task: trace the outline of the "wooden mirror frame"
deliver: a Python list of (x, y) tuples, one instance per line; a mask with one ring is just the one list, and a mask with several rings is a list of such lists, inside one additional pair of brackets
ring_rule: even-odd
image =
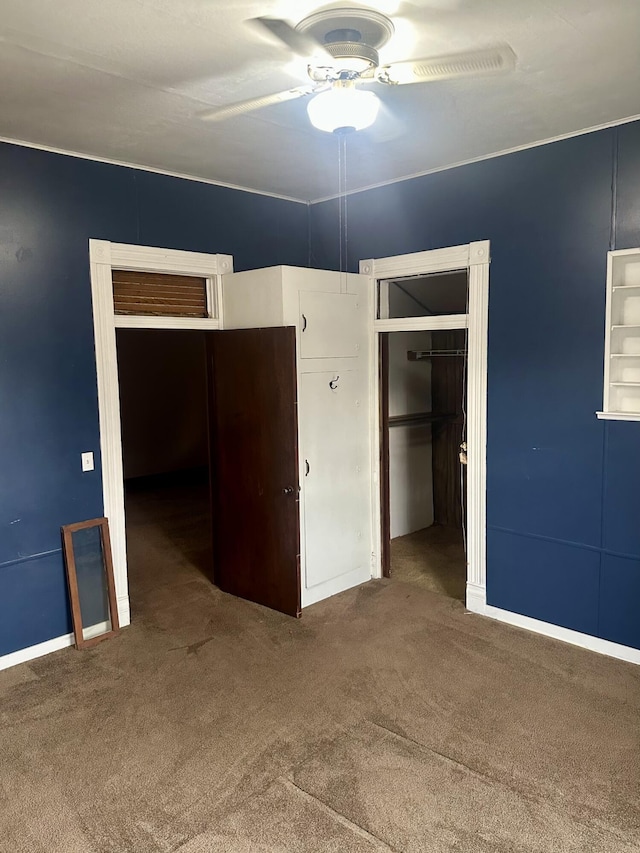
[[(71, 608), (76, 649), (83, 649), (91, 647), (119, 633), (119, 627), (110, 538), (107, 518), (102, 517), (62, 526), (63, 545)], [(84, 639), (84, 631), (82, 619), (73, 540), (73, 534), (78, 531), (99, 526), (102, 547), (103, 567), (105, 573), (111, 625), (111, 630), (89, 639)]]

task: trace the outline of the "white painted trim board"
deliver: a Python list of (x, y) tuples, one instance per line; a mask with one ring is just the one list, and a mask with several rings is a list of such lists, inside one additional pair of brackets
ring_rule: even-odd
[(87, 161), (122, 167), (198, 183), (230, 189), (242, 192), (264, 196), (308, 206), (309, 202), (301, 199), (224, 182), (212, 179), (163, 169), (146, 165), (63, 149), (24, 140), (0, 136), (0, 143), (3, 143), (59, 155), (73, 157)]
[(491, 153), (422, 171), (353, 189), (339, 195), (332, 195), (310, 200), (309, 205), (318, 204), (334, 200), (341, 197), (355, 195), (384, 187), (465, 166), (528, 150), (617, 127), (623, 126), (640, 120), (639, 114), (600, 124), (536, 141), (505, 149)]
[[(307, 206), (333, 200), (342, 196), (334, 195), (311, 199), (302, 199), (219, 181), (214, 179), (165, 170), (160, 168), (63, 149), (25, 140), (0, 136), (0, 143), (4, 143), (60, 155), (74, 157), (85, 160), (128, 168), (199, 183), (216, 186), (297, 203)], [(441, 172), (550, 144), (628, 124), (640, 120), (640, 114), (595, 125), (487, 154), (384, 181), (355, 188), (342, 195), (352, 195)]]
[[(118, 374), (116, 344), (116, 327), (137, 328), (216, 329), (222, 326), (221, 275), (233, 271), (233, 258), (228, 255), (216, 255), (114, 243), (91, 239), (89, 246), (96, 360), (104, 513), (109, 522), (119, 623), (122, 628), (130, 624), (124, 502), (124, 484)], [(208, 308), (211, 318), (163, 318), (127, 316), (125, 323), (113, 313), (112, 269), (122, 269), (204, 276), (208, 281)]]
[(469, 269), (469, 314), (441, 318), (421, 317), (392, 320), (377, 320), (376, 313), (377, 299), (372, 299), (371, 313), (374, 332), (372, 347), (372, 376), (371, 460), (375, 492), (373, 526), (374, 542), (373, 577), (382, 577), (381, 507), (380, 493), (379, 360), (379, 334), (390, 331), (429, 330), (436, 328), (468, 328), (467, 409), (468, 478), (467, 483), (467, 599), (480, 597), (484, 602), (486, 595), (486, 408), (487, 386), (488, 312), (490, 241), (479, 241), (473, 243), (398, 256), (360, 261), (360, 272), (370, 277), (374, 297), (378, 280)]
[(49, 640), (5, 655), (0, 657), (0, 671), (19, 665), (60, 650), (69, 647), (73, 645), (75, 640), (73, 632)]
[(640, 650), (540, 620), (509, 611), (487, 604), (484, 596), (478, 591), (471, 596), (467, 595), (467, 609), (472, 613), (483, 616), (557, 640), (594, 652), (634, 664), (640, 665)]
[[(480, 590), (471, 590), (467, 587), (467, 609), (472, 613), (480, 615), (564, 642), (607, 656), (634, 664), (640, 665), (640, 650), (598, 638), (485, 604), (484, 596)], [(74, 634), (70, 633), (0, 657), (0, 671), (19, 665), (74, 645)]]

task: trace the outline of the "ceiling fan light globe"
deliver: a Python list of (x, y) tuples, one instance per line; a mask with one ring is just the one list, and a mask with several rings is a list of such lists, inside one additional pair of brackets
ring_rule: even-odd
[(379, 107), (379, 100), (374, 93), (362, 91), (354, 88), (343, 88), (337, 87), (316, 96), (307, 104), (307, 111), (312, 125), (318, 129), (330, 133), (343, 128), (352, 128), (356, 130), (362, 130), (372, 125), (376, 119)]

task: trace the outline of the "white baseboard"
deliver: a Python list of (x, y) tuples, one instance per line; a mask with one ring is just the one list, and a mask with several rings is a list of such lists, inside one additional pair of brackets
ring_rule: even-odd
[[(73, 645), (75, 641), (74, 634), (69, 633), (36, 645), (28, 647), (0, 657), (0, 671), (35, 659)], [(120, 628), (130, 625), (130, 608), (128, 596), (117, 599), (118, 613)], [(96, 634), (103, 633), (107, 623), (96, 626)]]
[(322, 583), (310, 588), (302, 588), (301, 593), (301, 606), (304, 608), (332, 596), (367, 582), (371, 580), (371, 570), (369, 565), (365, 565), (344, 574), (338, 577)]
[(15, 666), (68, 647), (74, 644), (74, 633), (69, 633), (36, 645), (31, 646), (0, 657), (0, 671)]
[(596, 637), (492, 606), (486, 603), (486, 590), (471, 584), (467, 584), (466, 606), (469, 611), (521, 628), (595, 652), (638, 665), (640, 665), (640, 650)]
[[(595, 652), (638, 665), (640, 665), (640, 650), (629, 647), (509, 611), (486, 604), (486, 592), (484, 588), (468, 582), (466, 594), (466, 606), (469, 611), (481, 615)], [(70, 633), (47, 641), (0, 657), (0, 671), (71, 646), (74, 642), (74, 634)], [(129, 598), (117, 600), (121, 628), (130, 625)]]
[(466, 606), (469, 611), (480, 614), (484, 614), (486, 607), (486, 588), (468, 581), (466, 585)]
[(117, 603), (119, 626), (121, 628), (128, 626), (131, 622), (130, 607), (130, 601), (128, 595), (117, 598)]

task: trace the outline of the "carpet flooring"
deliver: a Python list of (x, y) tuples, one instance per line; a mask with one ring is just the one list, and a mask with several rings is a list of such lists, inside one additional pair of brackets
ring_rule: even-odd
[(426, 589), (461, 601), (465, 601), (466, 577), (466, 558), (462, 530), (436, 525), (400, 537), (394, 538), (391, 542), (391, 575), (394, 580), (421, 586)]
[(308, 608), (298, 621), (221, 593), (206, 579), (207, 541), (197, 538), (202, 507), (194, 498), (138, 492), (127, 499), (133, 623), (117, 637), (85, 652), (68, 649), (0, 673), (0, 850), (13, 853), (369, 853), (375, 851), (486, 853), (636, 853), (640, 848), (640, 669), (466, 613), (460, 602), (399, 579), (372, 582)]

